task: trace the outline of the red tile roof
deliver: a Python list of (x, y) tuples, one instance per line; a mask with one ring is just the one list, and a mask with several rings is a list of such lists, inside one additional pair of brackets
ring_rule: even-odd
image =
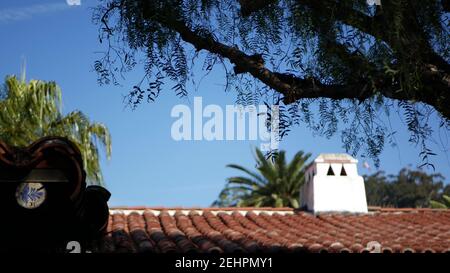
[(372, 208), (369, 214), (354, 214), (330, 213), (317, 215), (285, 208), (171, 208), (121, 207), (110, 210), (108, 233), (103, 239), (95, 243), (94, 250), (101, 252), (175, 252), (188, 253), (192, 252), (215, 253), (300, 251), (317, 252), (371, 252), (375, 251), (390, 252), (450, 252), (450, 210), (416, 209), (398, 209)]

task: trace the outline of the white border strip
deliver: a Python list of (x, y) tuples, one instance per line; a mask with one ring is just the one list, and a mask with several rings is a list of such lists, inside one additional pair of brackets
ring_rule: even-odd
[[(159, 210), (155, 210), (150, 208), (148, 209), (115, 209), (113, 208), (109, 210), (111, 215), (116, 214), (123, 214), (128, 216), (132, 213), (137, 213), (141, 215), (145, 212), (152, 212), (155, 216), (159, 216), (162, 211), (168, 212), (169, 216), (174, 216), (176, 212), (180, 212), (184, 215), (188, 216), (190, 212), (195, 212), (202, 216), (205, 211), (200, 209), (189, 209), (175, 210), (171, 209)], [(219, 209), (215, 210), (206, 210), (215, 215), (219, 213), (225, 213), (229, 215), (235, 212), (237, 212), (244, 216), (249, 212), (252, 212), (258, 215), (262, 213), (265, 213), (269, 215), (277, 214), (284, 215), (293, 215), (294, 211), (290, 210), (282, 211), (283, 210), (278, 211), (266, 210), (238, 210), (240, 209), (232, 210), (222, 210)]]

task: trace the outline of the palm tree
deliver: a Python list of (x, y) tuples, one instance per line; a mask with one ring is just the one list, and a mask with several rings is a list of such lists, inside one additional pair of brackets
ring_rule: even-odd
[(110, 134), (106, 126), (100, 123), (91, 123), (88, 118), (81, 111), (74, 111), (64, 116), (61, 111), (61, 91), (55, 82), (48, 82), (37, 80), (25, 81), (25, 72), (20, 80), (13, 76), (8, 76), (6, 80), (0, 96), (0, 139), (9, 145), (25, 147), (40, 138), (46, 136), (56, 136), (65, 137), (72, 141), (79, 149), (82, 155), (87, 176), (88, 183), (102, 185), (103, 180), (99, 162), (99, 152), (97, 147), (100, 143), (105, 149), (106, 155), (109, 160), (111, 153), (111, 139)]
[(260, 150), (256, 148), (257, 173), (238, 165), (233, 164), (226, 166), (244, 172), (248, 176), (241, 176), (231, 177), (227, 179), (227, 184), (220, 194), (218, 200), (213, 203), (213, 205), (220, 206), (235, 206), (242, 207), (247, 206), (260, 207), (264, 206), (279, 207), (287, 207), (299, 208), (299, 194), (301, 185), (304, 183), (304, 167), (311, 154), (306, 154), (302, 151), (298, 152), (290, 163), (286, 164), (285, 151), (280, 151), (277, 155), (274, 160), (266, 158)]
[(432, 200), (430, 202), (431, 207), (434, 208), (439, 208), (446, 209), (450, 208), (450, 196), (446, 195), (443, 195), (442, 198), (443, 198), (443, 202), (440, 202)]

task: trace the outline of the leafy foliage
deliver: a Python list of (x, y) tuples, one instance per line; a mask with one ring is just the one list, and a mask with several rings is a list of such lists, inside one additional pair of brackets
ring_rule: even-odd
[(97, 146), (102, 145), (105, 149), (108, 159), (111, 154), (111, 137), (106, 126), (100, 123), (91, 123), (88, 118), (81, 111), (75, 111), (63, 116), (61, 112), (61, 91), (55, 82), (46, 82), (38, 80), (32, 80), (27, 83), (24, 78), (18, 79), (14, 76), (9, 76), (6, 79), (0, 102), (0, 139), (10, 145), (25, 147), (35, 141), (42, 137), (49, 136), (55, 136), (66, 137), (73, 142), (79, 149), (82, 155), (85, 170), (86, 170), (88, 181), (95, 184), (102, 183), (102, 175), (99, 163), (99, 152)]
[(261, 207), (267, 206), (274, 207), (288, 207), (299, 208), (299, 198), (300, 188), (304, 181), (304, 170), (305, 164), (311, 155), (301, 151), (296, 154), (290, 163), (287, 164), (284, 151), (280, 151), (275, 157), (266, 158), (260, 150), (256, 149), (257, 172), (252, 171), (241, 166), (233, 164), (227, 166), (243, 172), (248, 176), (238, 176), (228, 178), (226, 186), (219, 195), (219, 198), (212, 204), (216, 206)]
[(448, 195), (443, 195), (442, 197), (443, 201), (441, 202), (433, 200), (430, 201), (430, 204), (432, 208), (438, 208), (449, 209), (450, 207), (450, 196)]
[(368, 205), (388, 207), (429, 207), (436, 203), (431, 200), (440, 200), (442, 196), (450, 194), (450, 185), (444, 186), (444, 177), (439, 174), (428, 174), (419, 170), (402, 169), (398, 175), (385, 176), (383, 172), (378, 172), (372, 175), (365, 177), (365, 184)]
[(279, 105), (284, 122), (280, 128), (282, 136), (288, 135), (291, 125), (304, 124), (315, 133), (329, 137), (340, 134), (345, 149), (353, 155), (361, 154), (370, 158), (378, 165), (378, 158), (385, 144), (394, 142), (394, 131), (389, 125), (392, 112), (401, 117), (410, 133), (410, 142), (421, 147), (421, 156), (425, 165), (431, 165), (430, 160), (433, 154), (429, 147), (429, 139), (432, 134), (431, 119), (441, 120), (440, 130), (449, 131), (450, 76), (449, 21), (448, 1), (442, 0), (425, 1), (417, 0), (399, 0), (381, 1), (382, 6), (368, 6), (366, 0), (238, 0), (157, 0), (153, 1), (135, 0), (105, 0), (95, 11), (94, 20), (99, 26), (99, 42), (106, 44), (105, 54), (94, 64), (101, 83), (117, 83), (120, 76), (133, 69), (140, 63), (144, 63), (143, 79), (129, 92), (129, 104), (136, 108), (147, 96), (147, 101), (154, 101), (167, 83), (179, 98), (188, 95), (188, 85), (199, 65), (206, 75), (219, 66), (225, 71), (225, 89), (235, 91), (238, 103), (245, 105), (261, 103)]

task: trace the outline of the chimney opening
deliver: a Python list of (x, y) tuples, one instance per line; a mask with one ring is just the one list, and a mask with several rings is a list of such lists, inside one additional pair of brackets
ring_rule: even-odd
[(340, 175), (343, 176), (347, 176), (347, 174), (345, 170), (344, 166), (342, 166)]
[(335, 175), (333, 170), (330, 164), (327, 174), (327, 176), (334, 176)]

